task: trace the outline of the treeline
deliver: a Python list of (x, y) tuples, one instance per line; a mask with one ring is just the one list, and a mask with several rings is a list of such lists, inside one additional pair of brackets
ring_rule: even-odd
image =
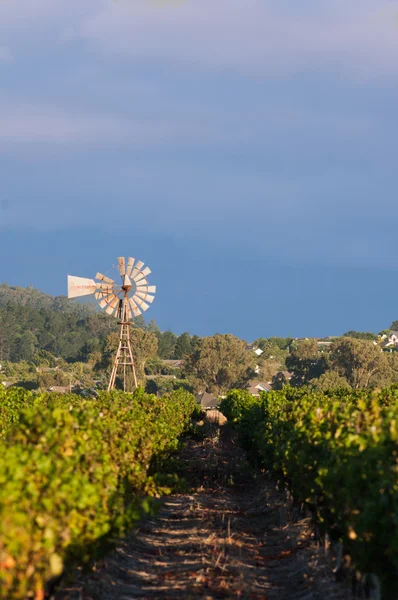
[[(309, 339), (301, 340), (279, 337), (259, 338), (250, 346), (235, 336), (217, 334), (203, 338), (186, 332), (178, 336), (170, 331), (162, 332), (153, 319), (147, 326), (141, 315), (133, 321), (131, 334), (139, 381), (150, 393), (163, 393), (182, 387), (190, 391), (206, 391), (216, 394), (223, 394), (233, 387), (245, 388), (252, 379), (272, 384), (273, 389), (281, 389), (287, 384), (293, 387), (307, 386), (316, 390), (326, 390), (332, 388), (378, 388), (398, 382), (398, 354), (394, 345), (386, 348), (386, 336), (389, 330), (378, 333), (349, 331), (340, 337), (326, 340)], [(95, 304), (81, 304), (62, 297), (53, 297), (32, 288), (11, 287), (4, 283), (0, 287), (0, 357), (2, 380), (13, 384), (23, 383), (25, 387), (47, 389), (51, 386), (69, 386), (90, 389), (94, 387), (102, 389), (109, 377), (113, 358), (118, 344), (118, 327), (116, 319), (98, 310)], [(180, 365), (164, 363), (169, 360), (182, 360)], [(398, 330), (398, 322), (393, 322), (390, 329)]]
[[(7, 361), (15, 363), (22, 361), (31, 362), (40, 362), (40, 356), (36, 355), (42, 351), (70, 362), (88, 362), (91, 354), (105, 351), (109, 334), (118, 330), (116, 319), (98, 310), (95, 304), (72, 302), (63, 296), (53, 297), (34, 288), (12, 287), (5, 283), (0, 285), (0, 363)], [(147, 330), (155, 334), (158, 340), (158, 355), (165, 359), (178, 359), (190, 352), (197, 338), (191, 336), (187, 333), (177, 336), (171, 332), (162, 333), (153, 319), (147, 327), (142, 315), (134, 319), (133, 324), (136, 328)]]

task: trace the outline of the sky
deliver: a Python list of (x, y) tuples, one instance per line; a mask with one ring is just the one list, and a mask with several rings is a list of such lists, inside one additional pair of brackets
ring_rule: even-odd
[(157, 296), (145, 319), (154, 318), (161, 329), (203, 335), (232, 333), (247, 340), (275, 335), (296, 337), (338, 335), (348, 330), (379, 331), (398, 318), (398, 200), (397, 196), (398, 2), (377, 0), (65, 0), (0, 0), (0, 282), (25, 286), (30, 284), (53, 295), (66, 294), (66, 274), (90, 277), (111, 267), (120, 255), (138, 257), (151, 267), (151, 284), (157, 285)]

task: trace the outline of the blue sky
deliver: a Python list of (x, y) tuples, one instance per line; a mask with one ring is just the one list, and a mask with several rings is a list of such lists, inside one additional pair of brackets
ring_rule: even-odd
[(78, 3), (67, 0), (0, 0), (0, 280), (16, 285), (32, 284), (53, 295), (66, 293), (66, 273), (90, 276), (111, 266), (120, 254), (136, 256), (150, 265), (159, 293), (146, 318), (155, 318), (161, 328), (207, 335), (229, 331), (246, 339), (272, 335), (333, 335), (352, 329), (379, 331), (398, 318), (397, 215), (398, 2), (343, 0), (87, 0)]

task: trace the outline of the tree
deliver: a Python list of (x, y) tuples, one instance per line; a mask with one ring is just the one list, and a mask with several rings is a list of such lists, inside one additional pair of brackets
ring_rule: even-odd
[(271, 337), (267, 339), (265, 338), (260, 338), (255, 341), (254, 345), (259, 347), (264, 352), (261, 356), (262, 359), (269, 359), (277, 361), (284, 366), (286, 358), (290, 351), (291, 338)]
[(191, 337), (189, 333), (185, 332), (179, 336), (176, 342), (174, 353), (174, 359), (182, 359), (191, 352)]
[(328, 368), (328, 356), (319, 352), (316, 340), (303, 340), (298, 345), (286, 359), (286, 365), (289, 371), (292, 372), (291, 385), (296, 386), (306, 385), (312, 379), (320, 377)]
[(152, 332), (150, 333), (159, 334), (160, 332), (160, 330), (156, 323), (154, 319), (151, 319), (151, 320), (148, 325), (148, 331)]
[(23, 360), (28, 362), (32, 362), (34, 357), (37, 345), (37, 339), (35, 335), (30, 331), (24, 331), (18, 338), (16, 342), (15, 353), (15, 359), (18, 361)]
[(282, 390), (284, 386), (288, 384), (289, 383), (287, 379), (285, 374), (282, 372), (277, 372), (272, 379), (272, 389), (275, 390)]
[(253, 369), (256, 357), (253, 352), (247, 351), (247, 343), (230, 334), (223, 335), (217, 334), (211, 337), (206, 337), (197, 342), (195, 350), (186, 358), (185, 373), (192, 375), (206, 387), (206, 391), (216, 393), (222, 393), (234, 387), (244, 387), (247, 382), (253, 374)]
[(272, 359), (268, 359), (270, 360), (258, 361), (260, 369), (258, 375), (262, 380), (267, 382), (272, 380), (275, 375), (281, 370), (281, 363)]
[(341, 337), (347, 337), (355, 339), (359, 339), (371, 341), (376, 341), (378, 337), (377, 334), (375, 334), (371, 332), (359, 332), (351, 330), (347, 332)]
[(145, 364), (145, 373), (148, 375), (159, 375), (161, 374), (164, 367), (164, 362), (157, 356), (152, 357), (154, 358), (148, 358)]
[(145, 375), (144, 368), (146, 360), (156, 356), (158, 345), (158, 341), (156, 335), (148, 331), (141, 329), (133, 329), (131, 332), (131, 344), (135, 363), (137, 379), (142, 383), (145, 381)]
[(330, 358), (332, 367), (340, 376), (344, 377), (354, 389), (385, 385), (391, 380), (391, 370), (387, 358), (378, 345), (368, 341), (349, 338), (340, 338), (333, 343)]
[(318, 379), (314, 379), (309, 382), (311, 389), (322, 392), (334, 389), (351, 388), (351, 387), (346, 378), (341, 376), (335, 371), (328, 371), (321, 375)]
[(390, 331), (398, 331), (398, 321), (393, 321), (390, 327)]
[(175, 348), (177, 340), (177, 336), (170, 331), (167, 331), (159, 336), (158, 337), (158, 353), (161, 358), (166, 359), (172, 359), (174, 355)]

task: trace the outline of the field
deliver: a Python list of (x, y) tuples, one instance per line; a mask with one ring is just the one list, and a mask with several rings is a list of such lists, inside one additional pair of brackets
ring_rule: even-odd
[[(142, 597), (257, 598), (350, 598), (346, 583), (338, 583), (335, 578), (353, 577), (358, 594), (396, 600), (398, 561), (398, 392), (392, 388), (379, 392), (346, 390), (332, 393), (309, 393), (303, 389), (286, 388), (282, 391), (265, 393), (258, 399), (241, 390), (230, 391), (219, 407), (229, 422), (221, 428), (217, 422), (192, 424), (192, 416), (198, 417), (194, 398), (182, 389), (160, 399), (138, 390), (133, 396), (121, 393), (101, 394), (97, 400), (87, 400), (71, 395), (33, 394), (19, 389), (0, 392), (0, 512), (0, 598), (17, 600), (29, 597), (40, 600), (58, 584), (57, 599)], [(173, 486), (183, 474), (186, 490)], [(179, 440), (190, 431), (183, 451)], [(173, 491), (173, 496), (160, 504), (158, 499)], [(87, 574), (75, 568), (86, 563)], [(163, 504), (159, 514), (154, 509)]]

